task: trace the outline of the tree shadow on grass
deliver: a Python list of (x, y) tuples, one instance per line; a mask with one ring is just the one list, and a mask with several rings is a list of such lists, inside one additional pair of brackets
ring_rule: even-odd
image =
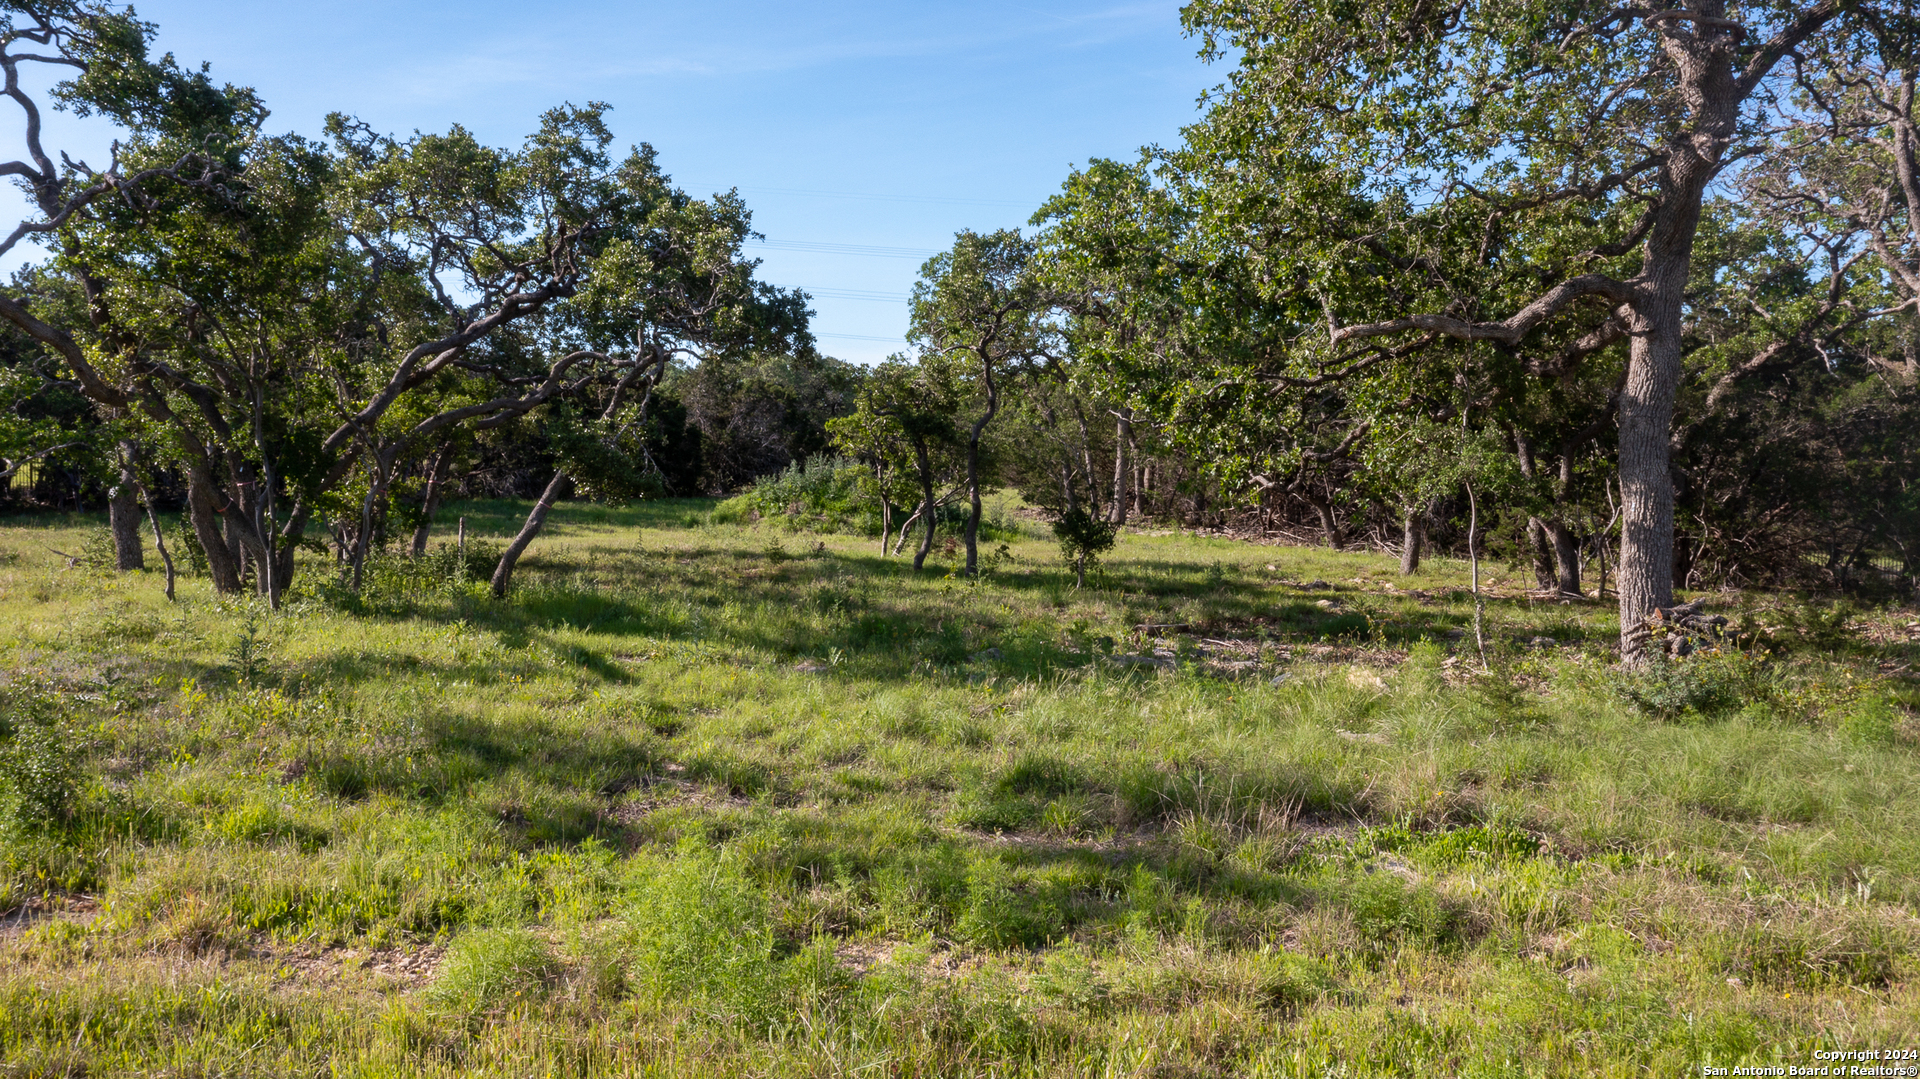
[[(597, 564), (586, 574), (573, 562), (555, 562), (527, 580), (503, 603), (468, 594), (402, 602), (364, 615), (398, 621), (460, 622), (491, 635), (512, 654), (544, 648), (599, 680), (619, 685), (632, 679), (618, 660), (619, 638), (647, 638), (791, 660), (829, 660), (833, 675), (887, 683), (927, 674), (1043, 678), (1092, 661), (1099, 652), (1141, 647), (1134, 626), (1102, 629), (1058, 611), (1070, 591), (1064, 571), (1009, 571), (942, 589), (925, 588), (940, 570), (923, 570), (922, 587), (899, 587), (913, 575), (904, 562), (869, 552), (816, 551), (796, 557), (754, 553), (726, 543), (703, 542), (694, 547), (638, 552)], [(1079, 595), (1111, 604), (1184, 605), (1179, 632), (1284, 645), (1313, 642), (1396, 645), (1457, 636), (1468, 616), (1453, 608), (1338, 586), (1306, 591), (1239, 579), (1234, 572), (1173, 561), (1138, 561), (1107, 567), (1102, 587)], [(691, 500), (619, 509), (583, 507), (624, 525), (676, 526), (675, 517), (707, 503)], [(1015, 606), (997, 612), (960, 589), (1027, 597), (1026, 612)], [(341, 663), (332, 676), (352, 680), (383, 672), (380, 664)], [(1497, 621), (1518, 610), (1516, 601), (1494, 599), (1488, 605)], [(968, 664), (974, 653), (996, 650), (991, 665)], [(1033, 604), (1034, 596), (1058, 594), (1048, 604)]]

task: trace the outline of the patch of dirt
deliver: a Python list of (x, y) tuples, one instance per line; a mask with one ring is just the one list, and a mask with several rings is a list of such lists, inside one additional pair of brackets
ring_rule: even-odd
[(874, 968), (888, 962), (899, 945), (894, 942), (875, 941), (863, 942), (842, 941), (835, 947), (835, 960), (839, 966), (857, 976), (864, 977)]
[(444, 956), (444, 946), (426, 946), (376, 949), (294, 947), (284, 951), (256, 952), (257, 957), (273, 963), (276, 978), (309, 987), (320, 986), (330, 987), (348, 983), (372, 983), (374, 988), (409, 990), (421, 988), (431, 981)]
[(13, 938), (42, 923), (58, 920), (87, 923), (100, 911), (100, 903), (97, 897), (82, 895), (30, 899), (12, 912), (0, 917), (0, 941)]
[(644, 776), (614, 803), (609, 815), (621, 824), (636, 824), (653, 812), (674, 806), (695, 806), (705, 808), (748, 808), (755, 804), (752, 799), (717, 791), (710, 787), (678, 777), (686, 772), (683, 765), (669, 764), (665, 766), (668, 776)]

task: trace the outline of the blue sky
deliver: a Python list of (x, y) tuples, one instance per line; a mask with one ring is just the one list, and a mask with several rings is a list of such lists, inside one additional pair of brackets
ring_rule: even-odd
[(813, 290), (823, 351), (868, 363), (902, 347), (907, 293), (923, 257), (947, 245), (956, 229), (1019, 226), (1074, 166), (1093, 156), (1132, 157), (1144, 143), (1170, 143), (1195, 115), (1196, 97), (1226, 73), (1201, 64), (1178, 25), (1178, 3), (774, 3), (764, 2), (507, 4), (347, 0), (266, 3), (148, 0), (137, 9), (160, 27), (158, 45), (187, 62), (211, 61), (217, 78), (258, 88), (274, 112), (269, 129), (316, 134), (327, 111), (344, 110), (396, 134), (462, 123), (490, 142), (516, 143), (552, 103), (605, 100), (622, 142), (651, 141), (674, 180), (697, 195), (737, 185), (770, 243), (759, 249), (766, 280)]

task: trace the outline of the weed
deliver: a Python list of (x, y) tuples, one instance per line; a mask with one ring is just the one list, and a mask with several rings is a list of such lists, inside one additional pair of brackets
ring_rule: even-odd
[(1052, 888), (1021, 884), (1010, 866), (990, 853), (972, 858), (966, 873), (967, 898), (965, 907), (953, 929), (958, 938), (983, 946), (999, 948), (1014, 947), (1039, 948), (1061, 937), (1066, 929), (1066, 920), (1059, 894)]
[(249, 606), (230, 654), (230, 665), (239, 683), (245, 686), (253, 686), (262, 672), (266, 650), (266, 643), (262, 630), (264, 615), (258, 607)]
[(1362, 874), (1349, 883), (1342, 898), (1363, 938), (1378, 946), (1422, 945), (1431, 946), (1447, 942), (1455, 929), (1455, 918), (1430, 887), (1408, 882), (1392, 871), (1382, 869)]

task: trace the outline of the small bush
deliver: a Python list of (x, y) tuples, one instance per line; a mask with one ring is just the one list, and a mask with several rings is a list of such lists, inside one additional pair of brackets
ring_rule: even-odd
[(106, 525), (101, 525), (87, 529), (78, 554), (79, 565), (94, 569), (112, 569), (116, 564), (117, 560), (112, 532)]
[(41, 833), (63, 824), (71, 815), (82, 781), (78, 752), (51, 703), (30, 691), (15, 690), (0, 698), (0, 819), (12, 828), (27, 833)]
[(1623, 671), (1612, 684), (1619, 697), (1636, 710), (1660, 720), (1672, 720), (1691, 715), (1713, 717), (1738, 708), (1749, 701), (1770, 695), (1772, 676), (1762, 659), (1734, 650), (1703, 650), (1684, 657), (1653, 656), (1637, 668)]
[(1016, 761), (996, 782), (997, 791), (1008, 794), (1053, 796), (1078, 792), (1085, 787), (1084, 777), (1071, 764), (1049, 756), (1029, 753)]
[(1262, 961), (1256, 969), (1255, 987), (1264, 1006), (1285, 1015), (1296, 1015), (1336, 989), (1336, 982), (1321, 963), (1307, 956), (1286, 952), (1275, 952), (1261, 956)]
[(1861, 612), (1851, 602), (1841, 601), (1825, 606), (1811, 604), (1803, 607), (1787, 609), (1783, 614), (1788, 627), (1794, 630), (1809, 649), (1818, 652), (1834, 652), (1843, 650), (1856, 640), (1850, 624)]
[(1843, 717), (1840, 724), (1841, 730), (1862, 742), (1874, 745), (1890, 745), (1896, 740), (1899, 723), (1896, 707), (1884, 694), (1872, 693), (1856, 702)]
[(437, 1001), (470, 1011), (479, 1011), (542, 995), (558, 973), (559, 967), (545, 941), (523, 928), (474, 930), (460, 936), (452, 945), (430, 992)]
[(1094, 517), (1082, 509), (1075, 509), (1064, 514), (1052, 527), (1055, 538), (1059, 542), (1063, 559), (1074, 569), (1077, 585), (1083, 585), (1087, 569), (1097, 569), (1101, 555), (1112, 549), (1116, 541), (1120, 526)]

